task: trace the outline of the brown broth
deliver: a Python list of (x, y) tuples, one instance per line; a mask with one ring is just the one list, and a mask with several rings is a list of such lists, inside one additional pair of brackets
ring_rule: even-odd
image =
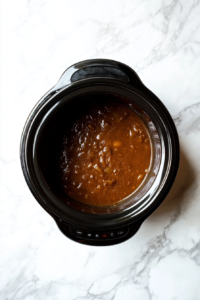
[(63, 139), (63, 144), (62, 153), (59, 162), (59, 170), (62, 187), (67, 195), (78, 201), (89, 205), (104, 206), (115, 204), (131, 194), (141, 185), (149, 171), (151, 159), (151, 144), (148, 132), (141, 118), (133, 111), (119, 102), (107, 101), (101, 101), (93, 102), (82, 111), (82, 115), (69, 126)]

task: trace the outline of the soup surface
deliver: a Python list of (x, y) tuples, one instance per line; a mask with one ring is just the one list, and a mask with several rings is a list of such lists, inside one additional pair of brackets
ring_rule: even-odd
[(131, 194), (141, 185), (149, 171), (151, 159), (151, 144), (148, 132), (141, 118), (132, 110), (119, 102), (107, 101), (94, 101), (83, 109), (80, 116), (72, 121), (65, 134), (63, 140), (62, 152), (59, 161), (59, 173), (62, 186), (66, 194), (78, 201), (89, 205), (104, 206), (115, 204)]

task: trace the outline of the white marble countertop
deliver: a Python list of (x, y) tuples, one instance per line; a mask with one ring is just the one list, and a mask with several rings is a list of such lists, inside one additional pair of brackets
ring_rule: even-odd
[[(64, 300), (120, 300), (124, 299), (151, 300), (200, 300), (200, 133), (200, 0), (172, 0), (73, 0), (11, 0), (1, 2), (0, 30), (0, 98), (0, 278), (0, 299), (11, 300)], [(174, 186), (164, 202), (144, 223), (136, 235), (129, 240), (119, 245), (111, 247), (91, 247), (78, 244), (68, 239), (60, 232), (52, 218), (35, 201), (26, 184), (21, 171), (19, 156), (19, 142), (23, 126), (30, 111), (42, 95), (53, 86), (66, 68), (75, 62), (91, 58), (111, 58), (127, 64), (137, 72), (145, 84), (163, 101), (175, 120), (179, 134), (181, 150), (180, 168)]]

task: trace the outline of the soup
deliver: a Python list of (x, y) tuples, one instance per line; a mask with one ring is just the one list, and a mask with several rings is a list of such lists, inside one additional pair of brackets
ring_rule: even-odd
[(72, 198), (85, 204), (97, 206), (107, 206), (115, 204), (123, 200), (138, 189), (145, 179), (149, 171), (151, 162), (151, 140), (147, 129), (141, 118), (132, 110), (119, 102), (104, 99), (96, 101), (94, 100), (82, 110), (81, 115), (71, 121), (66, 130), (63, 140), (62, 149), (59, 161), (59, 167), (60, 181), (64, 192)]

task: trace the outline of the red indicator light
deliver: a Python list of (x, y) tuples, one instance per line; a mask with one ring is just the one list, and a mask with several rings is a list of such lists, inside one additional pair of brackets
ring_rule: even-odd
[(102, 236), (103, 238), (107, 238), (107, 234), (105, 233), (103, 233)]

